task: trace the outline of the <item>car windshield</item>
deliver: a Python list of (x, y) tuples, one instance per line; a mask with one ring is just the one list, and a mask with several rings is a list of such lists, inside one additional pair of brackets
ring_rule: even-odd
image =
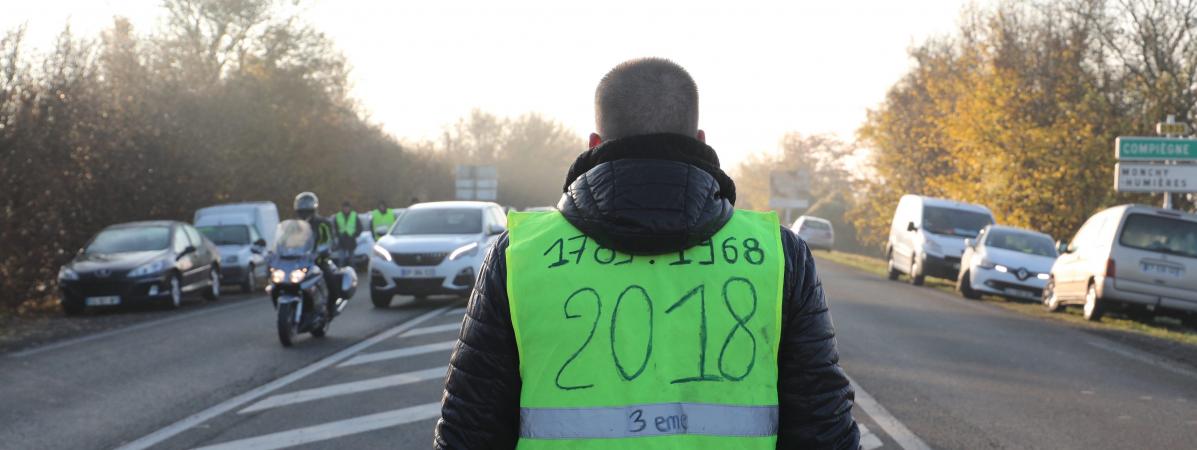
[(170, 228), (165, 226), (153, 226), (151, 227), (128, 227), (112, 228), (101, 231), (85, 249), (85, 253), (118, 253), (165, 250), (169, 244)]
[(1128, 247), (1193, 258), (1197, 258), (1197, 222), (1186, 221), (1172, 218), (1143, 214), (1132, 214), (1127, 218), (1120, 237), (1121, 245)]
[(803, 222), (802, 227), (804, 229), (808, 229), (821, 230), (825, 231), (830, 230), (830, 226), (828, 224), (821, 222), (812, 220), (808, 220)]
[(315, 236), (310, 226), (306, 221), (296, 220), (287, 220), (280, 223), (276, 229), (276, 238), (273, 250), (278, 256), (302, 256), (312, 252), (315, 248)]
[(976, 237), (981, 229), (993, 223), (992, 218), (986, 214), (953, 208), (926, 206), (923, 212), (923, 227), (925, 231), (936, 234), (966, 237)]
[(445, 234), (478, 234), (482, 232), (482, 209), (452, 208), (430, 208), (428, 209), (412, 209), (405, 212), (398, 221), (392, 230), (392, 235), (422, 235)]
[(245, 225), (220, 225), (218, 226), (206, 226), (197, 228), (203, 235), (217, 245), (250, 245), (250, 236), (249, 227)]
[(1054, 243), (1050, 238), (1043, 235), (1009, 230), (991, 229), (987, 235), (986, 244), (991, 247), (1033, 255), (1053, 257), (1058, 256)]

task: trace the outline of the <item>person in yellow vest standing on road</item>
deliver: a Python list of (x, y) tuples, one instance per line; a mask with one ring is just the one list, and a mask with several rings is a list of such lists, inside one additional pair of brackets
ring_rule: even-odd
[(590, 136), (590, 147), (570, 167), (556, 211), (509, 214), (508, 229), (490, 249), (469, 302), (447, 376), (433, 446), (441, 449), (858, 449), (859, 431), (851, 412), (855, 394), (838, 362), (831, 317), (810, 251), (803, 240), (780, 225), (776, 213), (735, 210), (736, 188), (698, 126), (698, 92), (695, 82), (682, 67), (663, 58), (630, 60), (615, 67), (599, 82), (595, 98), (596, 132)]
[(339, 249), (349, 251), (351, 256), (356, 247), (356, 237), (361, 233), (362, 227), (357, 215), (349, 201), (344, 201), (341, 206), (341, 210), (334, 215), (336, 242)]
[(371, 211), (371, 226), (373, 230), (373, 236), (376, 241), (388, 232), (396, 219), (394, 211), (389, 208), (384, 200), (380, 200), (376, 209)]

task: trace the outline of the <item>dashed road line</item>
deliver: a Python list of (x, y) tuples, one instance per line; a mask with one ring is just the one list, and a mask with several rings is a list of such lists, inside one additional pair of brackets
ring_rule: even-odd
[(861, 437), (859, 442), (861, 450), (873, 450), (882, 447), (883, 443), (877, 435), (876, 435), (863, 424), (858, 424), (859, 430)]
[(441, 315), (450, 306), (446, 306), (423, 314), (331, 355), (278, 379), (236, 396), (127, 444), (117, 448), (121, 450), (142, 450), (158, 444), (200, 424), (232, 410), (337, 363), (369, 347), (407, 331), (426, 321)]
[(460, 308), (453, 309), (446, 312), (444, 315), (449, 316), (460, 316), (464, 315), (468, 308), (464, 307), (460, 307)]
[(930, 450), (929, 446), (892, 415), (857, 383), (849, 377), (849, 381), (855, 390), (855, 402), (904, 450)]
[(371, 353), (364, 353), (353, 357), (337, 366), (344, 367), (406, 357), (411, 356), (438, 352), (453, 349), (456, 344), (456, 340), (442, 342)]
[(434, 418), (440, 415), (441, 404), (437, 402), (389, 411), (306, 427), (279, 432), (203, 447), (196, 450), (273, 450), (336, 438), (354, 434), (377, 430)]
[(460, 329), (461, 323), (452, 323), (448, 324), (424, 327), (410, 330), (401, 334), (400, 337), (406, 337), (437, 333), (456, 330)]
[(343, 383), (279, 394), (266, 398), (240, 411), (240, 415), (288, 405), (345, 395), (443, 378), (448, 370), (447, 366), (351, 382)]

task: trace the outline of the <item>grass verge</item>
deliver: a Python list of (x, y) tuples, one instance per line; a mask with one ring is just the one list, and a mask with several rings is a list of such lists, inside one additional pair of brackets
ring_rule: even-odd
[[(1117, 330), (1157, 338), (1188, 345), (1197, 346), (1197, 331), (1183, 326), (1176, 320), (1169, 317), (1157, 316), (1150, 322), (1135, 320), (1109, 312), (1100, 322), (1091, 322), (1084, 319), (1079, 307), (1069, 307), (1059, 313), (1049, 313), (1037, 302), (1018, 301), (1006, 299), (1002, 297), (985, 295), (981, 301), (1023, 314), (1050, 320), (1067, 322), (1074, 325), (1096, 330)], [(830, 261), (882, 277), (887, 275), (887, 266), (885, 261), (874, 257), (838, 252), (815, 252), (816, 259)], [(927, 278), (924, 286), (956, 295), (955, 284), (946, 280)]]

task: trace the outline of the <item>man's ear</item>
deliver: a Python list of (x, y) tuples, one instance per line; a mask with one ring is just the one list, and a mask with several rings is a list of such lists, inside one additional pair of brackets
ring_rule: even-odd
[(589, 136), (589, 148), (593, 149), (598, 146), (603, 142), (602, 138), (596, 133), (591, 133)]
[(696, 139), (700, 141), (705, 143), (706, 138), (704, 130), (699, 129), (696, 136)]

